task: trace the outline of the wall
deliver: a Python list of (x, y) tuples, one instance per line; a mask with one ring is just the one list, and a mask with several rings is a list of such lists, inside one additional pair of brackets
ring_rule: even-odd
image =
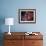
[[(28, 32), (35, 31), (39, 31), (43, 32), (46, 31), (45, 26), (46, 28), (46, 20), (45, 22), (46, 16), (46, 5), (45, 7), (46, 2), (45, 4), (46, 1), (44, 0), (45, 1), (41, 0), (36, 1), (38, 0), (1, 0), (1, 15), (0, 16), (4, 17), (3, 16), (6, 18), (7, 17), (13, 17), (15, 19), (15, 23), (13, 27), (12, 26), (11, 31), (30, 31)], [(26, 8), (30, 9), (34, 9), (32, 8), (36, 9), (36, 24), (19, 24), (18, 21), (18, 9), (23, 9), (21, 8), (25, 9), (23, 8), (27, 9)], [(7, 29), (9, 28), (5, 25), (3, 25), (2, 28), (2, 32), (9, 31)], [(6, 29), (6, 27), (7, 27), (7, 28)]]

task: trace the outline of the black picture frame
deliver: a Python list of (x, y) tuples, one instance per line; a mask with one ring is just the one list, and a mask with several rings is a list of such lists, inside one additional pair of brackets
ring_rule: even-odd
[(19, 19), (19, 23), (36, 23), (36, 9), (19, 9), (18, 13)]

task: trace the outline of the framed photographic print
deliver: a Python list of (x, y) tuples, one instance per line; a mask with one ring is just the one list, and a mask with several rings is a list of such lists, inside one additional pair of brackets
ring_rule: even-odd
[(36, 23), (36, 9), (19, 9), (19, 15), (18, 13), (19, 17), (19, 23)]

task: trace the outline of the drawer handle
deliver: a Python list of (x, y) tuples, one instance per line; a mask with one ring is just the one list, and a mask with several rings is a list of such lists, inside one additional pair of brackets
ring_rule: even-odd
[(33, 45), (35, 42), (32, 42)]

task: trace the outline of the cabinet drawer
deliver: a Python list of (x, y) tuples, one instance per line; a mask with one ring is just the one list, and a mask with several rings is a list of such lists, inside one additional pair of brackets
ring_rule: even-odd
[(23, 40), (5, 40), (4, 42), (4, 46), (23, 46)]
[(43, 40), (43, 36), (40, 35), (36, 36), (38, 35), (29, 36), (31, 35), (26, 35), (25, 37), (25, 41), (27, 38), (27, 40), (31, 39), (29, 40), (33, 39), (37, 40), (40, 39), (38, 40)]
[(16, 43), (16, 41), (14, 40), (5, 40), (4, 43), (6, 45), (15, 45)]
[(33, 42), (32, 40), (32, 45), (35, 46), (43, 46), (43, 40), (34, 40)]
[(41, 40), (25, 40), (24, 42), (24, 46), (43, 46), (43, 41)]
[(14, 40), (20, 40), (24, 39), (24, 36), (23, 35), (19, 35), (11, 36), (13, 35), (9, 36), (11, 35), (7, 35), (3, 37), (5, 38), (3, 39), (9, 40), (7, 39)]

